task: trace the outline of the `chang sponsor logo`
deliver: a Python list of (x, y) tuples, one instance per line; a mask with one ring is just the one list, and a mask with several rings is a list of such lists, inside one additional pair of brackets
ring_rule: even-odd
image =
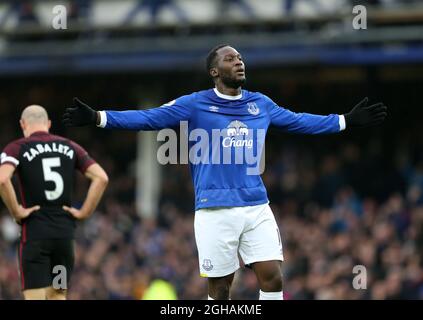
[(249, 131), (247, 126), (242, 121), (236, 120), (231, 122), (228, 126), (226, 130), (226, 134), (227, 136), (223, 138), (222, 143), (223, 148), (238, 147), (242, 147), (253, 148), (253, 139), (245, 139), (245, 137), (249, 135)]

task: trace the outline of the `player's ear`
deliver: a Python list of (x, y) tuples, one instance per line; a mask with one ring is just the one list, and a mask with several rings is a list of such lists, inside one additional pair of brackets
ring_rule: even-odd
[(48, 129), (52, 128), (51, 127), (51, 120), (48, 120)]
[(20, 124), (24, 137), (27, 137), (27, 125), (25, 121), (26, 120), (20, 119)]
[(214, 78), (218, 76), (218, 72), (217, 68), (212, 68), (209, 70), (209, 74), (212, 75), (210, 76)]

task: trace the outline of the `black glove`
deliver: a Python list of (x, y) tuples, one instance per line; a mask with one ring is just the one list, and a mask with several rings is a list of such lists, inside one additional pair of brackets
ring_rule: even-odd
[(353, 108), (349, 113), (345, 114), (346, 127), (363, 127), (377, 125), (384, 121), (384, 120), (387, 115), (387, 107), (382, 103), (378, 103), (368, 106), (367, 107), (368, 100), (367, 96)]
[(97, 121), (97, 111), (82, 102), (77, 98), (73, 98), (73, 107), (66, 108), (63, 116), (62, 121), (64, 125), (70, 127), (79, 126), (83, 126), (93, 124), (95, 125)]

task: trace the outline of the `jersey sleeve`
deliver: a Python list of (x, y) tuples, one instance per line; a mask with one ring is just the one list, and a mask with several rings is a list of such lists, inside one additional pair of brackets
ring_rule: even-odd
[(179, 126), (180, 121), (189, 121), (191, 114), (191, 109), (192, 99), (191, 95), (184, 96), (165, 104), (160, 107), (144, 110), (112, 111), (100, 111), (101, 120), (100, 127), (112, 129), (146, 130), (157, 130)]
[(78, 144), (72, 141), (71, 142), (71, 146), (74, 148), (76, 157), (75, 166), (81, 173), (85, 173), (85, 172), (89, 166), (97, 162), (92, 158), (90, 156), (86, 150)]
[(306, 113), (296, 113), (279, 106), (267, 97), (269, 108), (270, 124), (274, 126), (282, 129), (288, 132), (304, 134), (326, 134), (339, 132), (345, 129), (345, 119), (343, 115), (334, 114), (326, 115), (321, 115)]
[(5, 164), (7, 163), (12, 165), (16, 168), (19, 164), (19, 160), (20, 146), (17, 142), (11, 142), (5, 147), (0, 156), (0, 165)]

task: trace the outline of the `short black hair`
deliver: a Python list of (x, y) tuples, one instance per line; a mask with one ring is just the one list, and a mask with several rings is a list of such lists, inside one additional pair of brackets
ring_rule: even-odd
[(228, 44), (220, 44), (211, 49), (208, 54), (206, 60), (206, 64), (207, 72), (209, 72), (211, 68), (213, 68), (215, 65), (217, 55), (217, 51), (222, 48), (224, 47), (231, 46)]

